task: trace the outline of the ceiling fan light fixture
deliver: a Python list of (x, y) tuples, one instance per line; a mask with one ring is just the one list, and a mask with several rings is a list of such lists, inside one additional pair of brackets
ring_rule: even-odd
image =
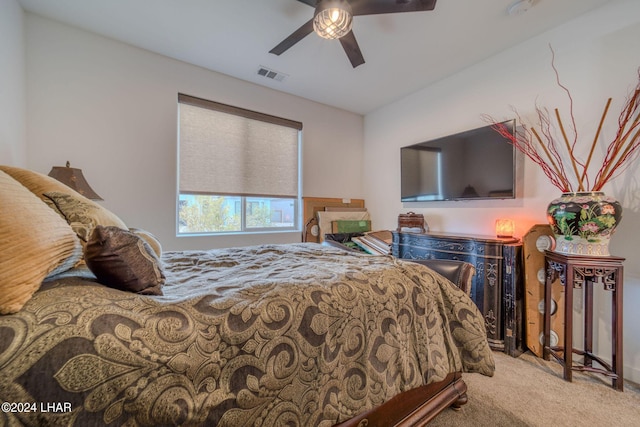
[(338, 39), (348, 34), (351, 30), (353, 17), (350, 5), (346, 0), (321, 0), (318, 4), (314, 15), (313, 24), (314, 31), (321, 37), (328, 39)]

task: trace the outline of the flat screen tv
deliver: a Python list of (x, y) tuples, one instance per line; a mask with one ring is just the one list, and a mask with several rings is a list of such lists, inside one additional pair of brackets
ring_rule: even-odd
[[(401, 148), (401, 202), (414, 202), (483, 199), (512, 199), (516, 197), (516, 149), (509, 141), (489, 126), (479, 128)], [(516, 120), (502, 122), (512, 134), (515, 132)]]

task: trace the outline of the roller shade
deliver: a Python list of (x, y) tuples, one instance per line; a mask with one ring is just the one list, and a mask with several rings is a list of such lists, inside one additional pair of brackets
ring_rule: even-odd
[(301, 123), (180, 94), (178, 98), (179, 106), (179, 192), (185, 194), (223, 194), (244, 196), (285, 197), (296, 198), (298, 194), (299, 131), (303, 128)]

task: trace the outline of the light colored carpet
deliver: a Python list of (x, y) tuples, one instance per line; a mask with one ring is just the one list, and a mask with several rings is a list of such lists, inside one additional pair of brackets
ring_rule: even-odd
[(611, 389), (611, 380), (599, 374), (573, 372), (573, 382), (563, 381), (561, 365), (553, 361), (545, 361), (528, 352), (517, 358), (513, 358), (503, 353), (494, 352), (496, 371), (494, 377), (486, 377), (479, 374), (463, 374), (463, 378), (468, 387), (469, 402), (459, 410), (446, 409), (429, 426), (455, 427), (514, 426), (640, 426), (640, 388), (636, 385), (625, 381), (624, 393)]

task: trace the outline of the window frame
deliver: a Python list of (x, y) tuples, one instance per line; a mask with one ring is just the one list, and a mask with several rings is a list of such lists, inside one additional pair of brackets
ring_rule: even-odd
[[(180, 93), (178, 93), (177, 114), (178, 129), (176, 146), (177, 150), (176, 199), (176, 237), (200, 236), (205, 235), (209, 236), (238, 234), (247, 235), (254, 234), (300, 232), (302, 228), (302, 123), (272, 115), (258, 112)], [(180, 136), (181, 122), (180, 109), (181, 103), (218, 112), (230, 114), (247, 119), (260, 121), (276, 125), (288, 127), (297, 130), (296, 146), (297, 154), (297, 166), (296, 170), (297, 178), (297, 194), (293, 197), (283, 197), (259, 194), (228, 194), (209, 192), (205, 194), (198, 194), (190, 192), (181, 193), (181, 180), (180, 170), (181, 166), (181, 140)], [(181, 195), (195, 195), (218, 197), (231, 197), (240, 199), (240, 229), (224, 231), (192, 231), (186, 232), (180, 231), (181, 221), (180, 213), (181, 201)], [(293, 204), (293, 225), (289, 226), (267, 227), (247, 227), (248, 204), (252, 199), (275, 200), (291, 200)], [(270, 208), (270, 215), (273, 213)]]

